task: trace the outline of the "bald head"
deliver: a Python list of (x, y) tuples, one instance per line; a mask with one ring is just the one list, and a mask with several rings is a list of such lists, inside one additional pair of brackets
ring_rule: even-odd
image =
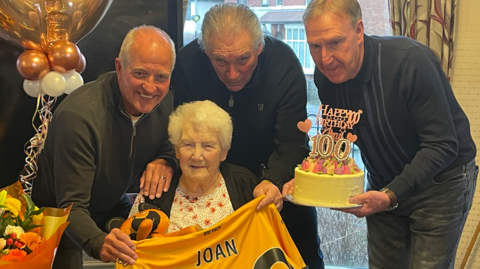
[(144, 25), (132, 29), (129, 31), (124, 39), (120, 50), (119, 57), (118, 57), (123, 68), (126, 68), (129, 64), (131, 60), (132, 55), (135, 51), (139, 49), (152, 50), (164, 50), (166, 54), (172, 56), (172, 63), (171, 70), (173, 70), (174, 65), (176, 56), (174, 43), (171, 39), (167, 33), (159, 28), (152, 26)]

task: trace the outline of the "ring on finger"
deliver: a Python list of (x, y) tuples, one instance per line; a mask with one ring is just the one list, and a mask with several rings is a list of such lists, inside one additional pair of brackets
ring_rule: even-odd
[(161, 179), (165, 179), (165, 177), (164, 176), (160, 176)]
[(124, 260), (122, 260), (118, 258), (116, 259), (116, 263), (120, 264), (124, 267), (128, 266), (128, 263), (123, 261)]

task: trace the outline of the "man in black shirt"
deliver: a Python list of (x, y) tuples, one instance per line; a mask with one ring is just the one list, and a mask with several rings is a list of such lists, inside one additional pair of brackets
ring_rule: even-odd
[[(294, 168), (307, 156), (309, 151), (306, 143), (306, 135), (296, 128), (297, 122), (306, 120), (306, 80), (301, 66), (294, 52), (283, 42), (269, 36), (264, 36), (257, 16), (247, 6), (231, 4), (213, 6), (205, 15), (200, 38), (191, 42), (179, 51), (172, 79), (175, 106), (194, 100), (211, 100), (228, 112), (232, 118), (234, 127), (232, 143), (226, 161), (249, 169), (260, 177), (260, 182), (253, 193), (255, 197), (265, 193), (267, 197), (262, 201), (260, 207), (274, 201), (278, 208), (282, 204), (281, 195), (274, 197), (274, 189), (281, 189), (284, 183), (293, 178)], [(322, 256), (319, 245), (316, 208), (296, 206), (286, 202), (281, 213), (288, 229), (306, 264), (311, 268), (323, 268)], [(262, 169), (262, 164), (266, 165), (266, 170)]]
[(346, 209), (341, 211), (367, 218), (370, 268), (453, 268), (456, 248), (472, 202), (478, 169), (475, 164), (476, 148), (471, 136), (468, 119), (456, 100), (450, 85), (435, 56), (429, 48), (413, 40), (403, 37), (380, 37), (364, 35), (360, 6), (356, 0), (313, 0), (305, 10), (304, 19), (308, 45), (316, 66), (314, 78), (321, 102), (330, 107), (364, 112), (353, 131), (358, 137), (356, 143), (361, 151), (363, 160), (368, 171), (368, 192), (351, 198), (350, 203), (363, 205), (358, 208)]

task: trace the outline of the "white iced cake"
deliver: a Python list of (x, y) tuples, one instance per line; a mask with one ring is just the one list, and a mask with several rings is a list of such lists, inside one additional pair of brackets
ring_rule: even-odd
[(352, 158), (341, 161), (336, 160), (332, 155), (325, 159), (318, 157), (307, 157), (295, 170), (295, 177), (294, 200), (300, 203), (313, 206), (338, 208), (343, 207), (351, 207), (356, 205), (348, 203), (350, 197), (364, 192), (364, 172), (359, 169)]

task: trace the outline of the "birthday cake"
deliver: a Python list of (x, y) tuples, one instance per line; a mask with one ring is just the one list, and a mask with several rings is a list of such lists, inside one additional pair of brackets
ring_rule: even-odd
[[(340, 208), (359, 206), (354, 204), (349, 204), (349, 198), (359, 194), (364, 193), (364, 172), (359, 169), (350, 155), (351, 151), (351, 144), (356, 141), (357, 137), (351, 133), (347, 133), (348, 129), (353, 129), (353, 125), (359, 122), (361, 111), (353, 111), (335, 108), (331, 108), (327, 105), (321, 105), (319, 113), (316, 119), (316, 123), (322, 126), (322, 132), (310, 138), (312, 145), (312, 150), (309, 155), (295, 170), (295, 175), (293, 201), (305, 205), (321, 207)], [(307, 134), (313, 124), (308, 118), (306, 121), (297, 123), (298, 128)], [(339, 131), (335, 132), (337, 128)]]
[(321, 207), (349, 207), (356, 206), (348, 202), (350, 197), (364, 192), (364, 174), (357, 166), (352, 158), (348, 158), (342, 161), (337, 161), (333, 156), (325, 159), (318, 157), (307, 157), (300, 166), (295, 169), (295, 180), (294, 197), (298, 202), (302, 202), (309, 205)]

